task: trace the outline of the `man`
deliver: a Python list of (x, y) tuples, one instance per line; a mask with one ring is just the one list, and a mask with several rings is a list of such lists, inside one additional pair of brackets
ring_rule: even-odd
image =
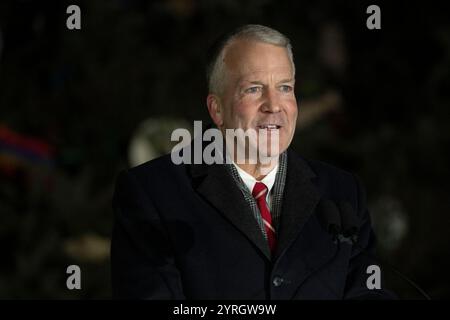
[[(213, 47), (207, 71), (209, 90), (207, 105), (212, 121), (224, 135), (227, 129), (253, 130), (265, 133), (267, 140), (256, 139), (256, 149), (260, 150), (262, 141), (269, 144), (267, 152), (269, 161), (263, 162), (259, 157), (254, 161), (238, 161), (233, 145), (226, 144), (225, 153), (231, 156), (231, 163), (175, 165), (167, 155), (122, 173), (118, 179), (114, 200), (115, 222), (112, 243), (112, 280), (114, 296), (125, 298), (172, 299), (339, 299), (382, 298), (391, 297), (382, 289), (369, 290), (366, 284), (369, 276), (366, 271), (371, 262), (365, 253), (374, 250), (374, 238), (362, 188), (357, 179), (351, 174), (321, 162), (306, 160), (288, 149), (294, 135), (297, 113), (297, 105), (294, 93), (295, 69), (290, 42), (284, 35), (266, 26), (247, 25), (225, 36)], [(343, 238), (339, 231), (342, 219), (342, 231), (357, 230)], [(339, 210), (341, 203), (346, 214), (341, 217)], [(350, 236), (358, 240), (355, 244), (350, 241)]]

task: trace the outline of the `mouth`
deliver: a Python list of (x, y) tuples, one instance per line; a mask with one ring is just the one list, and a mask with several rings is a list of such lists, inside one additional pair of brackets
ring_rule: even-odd
[(257, 127), (258, 129), (269, 130), (276, 130), (281, 128), (281, 126), (276, 124), (261, 124), (263, 125), (258, 125)]

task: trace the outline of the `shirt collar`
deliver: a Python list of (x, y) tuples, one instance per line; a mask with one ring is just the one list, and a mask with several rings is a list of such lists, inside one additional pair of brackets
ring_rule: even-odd
[[(255, 184), (258, 182), (253, 176), (246, 172), (238, 166), (233, 162), (233, 164), (242, 180), (251, 193), (252, 193)], [(278, 171), (279, 163), (277, 163), (277, 164), (260, 182), (264, 183), (267, 187), (268, 189), (267, 196), (269, 195), (274, 185), (277, 171)]]

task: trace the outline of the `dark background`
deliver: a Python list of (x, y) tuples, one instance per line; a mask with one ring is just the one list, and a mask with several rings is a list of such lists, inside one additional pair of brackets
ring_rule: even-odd
[[(450, 249), (449, 152), (450, 26), (441, 1), (392, 1), (388, 3), (361, 1), (283, 1), (257, 0), (249, 1), (217, 0), (209, 1), (179, 0), (152, 1), (126, 0), (68, 1), (23, 1), (0, 2), (0, 298), (109, 298), (111, 293), (109, 277), (109, 241), (112, 225), (111, 197), (117, 173), (122, 169), (170, 150), (170, 133), (173, 128), (192, 124), (194, 120), (208, 120), (205, 101), (204, 61), (208, 45), (220, 34), (242, 24), (259, 23), (273, 27), (287, 35), (292, 41), (297, 70), (296, 91), (300, 109), (298, 127), (292, 146), (304, 156), (325, 161), (358, 174), (367, 187), (368, 203), (379, 239), (379, 256), (416, 281), (434, 298), (450, 298)], [(414, 290), (387, 268), (381, 267), (385, 281), (403, 298), (421, 298)], [(80, 265), (82, 272), (82, 291), (66, 289), (66, 267), (72, 264)], [(68, 30), (66, 7), (75, 3), (81, 7), (81, 30)], [(366, 9), (372, 3), (381, 7), (381, 30), (368, 30)]]

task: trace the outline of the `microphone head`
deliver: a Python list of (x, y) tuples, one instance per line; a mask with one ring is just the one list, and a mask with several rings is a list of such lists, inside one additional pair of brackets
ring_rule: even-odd
[(339, 211), (336, 205), (332, 200), (324, 199), (319, 202), (318, 208), (318, 216), (323, 228), (330, 234), (335, 238), (336, 238), (341, 231), (341, 220)]
[(341, 217), (342, 229), (344, 237), (353, 237), (357, 235), (360, 225), (360, 220), (357, 215), (351, 204), (347, 201), (341, 201), (339, 204), (340, 213)]

